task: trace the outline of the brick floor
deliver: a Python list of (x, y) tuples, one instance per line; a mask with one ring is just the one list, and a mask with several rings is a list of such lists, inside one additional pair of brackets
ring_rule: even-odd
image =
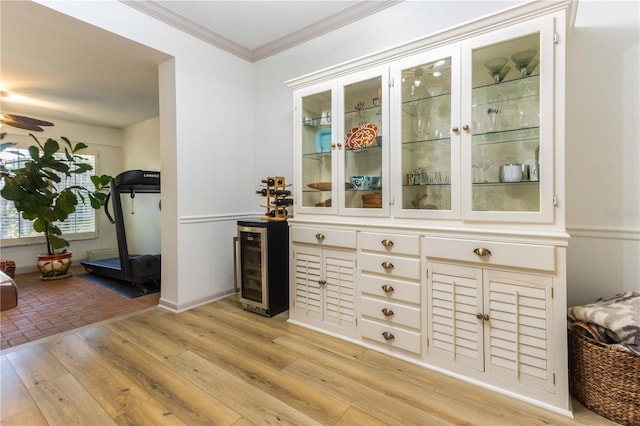
[(84, 273), (83, 266), (73, 266), (71, 270), (73, 276), (65, 279), (46, 281), (40, 280), (38, 272), (17, 275), (15, 279), (18, 286), (18, 306), (0, 313), (0, 349), (5, 349), (86, 325), (144, 309), (159, 304), (160, 293), (153, 294), (130, 299), (78, 276)]

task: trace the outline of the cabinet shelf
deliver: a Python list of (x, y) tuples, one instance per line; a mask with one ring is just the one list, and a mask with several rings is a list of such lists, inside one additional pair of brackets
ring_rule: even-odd
[(473, 146), (482, 145), (508, 143), (515, 143), (531, 141), (539, 142), (539, 127), (529, 127), (525, 128), (475, 134), (473, 136)]
[(314, 152), (310, 153), (306, 153), (301, 156), (305, 159), (317, 160), (328, 159), (330, 160), (331, 156), (331, 152), (324, 152), (316, 153), (318, 152)]
[(416, 140), (406, 141), (402, 143), (402, 148), (410, 152), (414, 152), (428, 145), (430, 149), (440, 146), (443, 148), (450, 149), (450, 137), (446, 137), (444, 138), (431, 138)]
[(504, 81), (500, 83), (481, 86), (473, 88), (473, 102), (474, 106), (485, 105), (491, 103), (511, 101), (520, 101), (527, 98), (539, 96), (539, 75), (534, 75), (527, 77), (520, 77), (514, 80)]
[(417, 108), (424, 108), (426, 111), (428, 106), (430, 108), (435, 106), (439, 107), (450, 104), (451, 100), (451, 93), (444, 93), (439, 95), (431, 96), (418, 97), (402, 102), (402, 112), (408, 114), (415, 117)]
[(487, 187), (502, 186), (525, 185), (538, 185), (541, 183), (538, 181), (529, 181), (509, 182), (490, 181), (488, 182), (474, 182), (473, 185), (475, 187)]

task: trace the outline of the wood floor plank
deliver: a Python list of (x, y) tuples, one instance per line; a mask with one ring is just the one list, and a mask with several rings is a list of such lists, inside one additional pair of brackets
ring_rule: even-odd
[(15, 416), (19, 413), (34, 409), (38, 410), (36, 406), (25, 386), (5, 355), (0, 356), (0, 421), (4, 422), (5, 420)]
[(178, 356), (169, 358), (165, 362), (169, 364), (178, 372), (228, 406), (242, 414), (244, 418), (256, 424), (269, 425), (279, 424), (284, 425), (318, 425), (321, 424), (265, 392), (258, 389), (220, 367), (191, 352), (186, 352)]
[(329, 354), (311, 345), (306, 341), (292, 336), (281, 336), (275, 342), (300, 354), (300, 357), (306, 360), (352, 380), (357, 383), (366, 385), (372, 389), (379, 391), (396, 400), (402, 401), (417, 408), (426, 411), (439, 418), (455, 424), (464, 424), (468, 418), (483, 418), (489, 424), (502, 424), (507, 423), (505, 418), (495, 415), (484, 407), (466, 403), (464, 414), (457, 409), (463, 404), (450, 395), (442, 395), (439, 390), (430, 386), (421, 386), (398, 379), (392, 370), (386, 367), (374, 368), (355, 360), (349, 360)]
[(234, 411), (171, 370), (164, 364), (145, 354), (135, 346), (103, 326), (81, 330), (78, 334), (97, 352), (107, 361), (133, 379), (136, 383), (184, 422), (191, 425), (203, 424), (232, 424), (242, 416)]
[(328, 335), (313, 330), (288, 323), (288, 311), (271, 318), (267, 318), (242, 309), (240, 303), (230, 297), (220, 301), (216, 306), (223, 305), (226, 309), (213, 309), (211, 305), (204, 305), (197, 308), (213, 321), (224, 324), (228, 327), (235, 329), (239, 327), (242, 329), (258, 330), (264, 333), (277, 331), (277, 333), (271, 335), (270, 341), (277, 335), (285, 333), (302, 337), (307, 336), (314, 339), (314, 344), (323, 348), (328, 351), (350, 358), (354, 358), (359, 356), (367, 350), (364, 347), (344, 340), (338, 339)]
[(67, 373), (51, 380), (42, 381), (28, 389), (30, 393), (49, 424), (54, 425), (99, 425), (104, 426), (116, 424), (112, 417), (100, 406), (72, 375)]
[(14, 414), (10, 417), (2, 419), (0, 423), (4, 426), (47, 426), (48, 424), (46, 420), (43, 416), (39, 408), (35, 405), (30, 408)]
[(118, 424), (143, 424), (147, 423), (171, 425), (186, 425), (169, 410), (152, 397), (122, 372), (106, 361), (82, 339), (76, 335), (69, 335), (47, 342), (46, 346), (78, 381)]
[[(454, 423), (446, 421), (427, 412), (414, 407), (402, 401), (391, 398), (384, 393), (354, 381), (342, 375), (305, 360), (298, 359), (282, 371), (315, 386), (321, 391), (332, 395), (382, 421), (390, 424), (407, 425), (453, 425)], [(388, 403), (393, 399), (393, 403)]]
[(68, 373), (64, 366), (42, 345), (25, 346), (23, 349), (8, 353), (7, 356), (13, 367), (27, 388), (35, 386), (44, 381), (48, 381), (64, 375)]
[(120, 321), (107, 324), (106, 327), (112, 330), (145, 351), (149, 355), (161, 361), (173, 356), (176, 356), (185, 351), (184, 347), (177, 343), (175, 339), (166, 336), (155, 334), (151, 335), (148, 331), (153, 325), (153, 318), (149, 315), (141, 315), (129, 321)]
[[(242, 329), (227, 327), (214, 320), (203, 321), (201, 317), (194, 313), (186, 312), (179, 314), (180, 322), (186, 326), (181, 328), (183, 333), (188, 333), (188, 340), (201, 340), (202, 338), (215, 339), (218, 343), (234, 349), (239, 356), (251, 356), (254, 360), (270, 364), (278, 368), (283, 368), (294, 360), (296, 357), (281, 351), (272, 344), (271, 339), (265, 339), (253, 329), (249, 328)], [(167, 318), (153, 319), (158, 324), (163, 324), (159, 328), (165, 331), (169, 336), (181, 341), (186, 341), (187, 337), (175, 332), (175, 321)]]
[[(209, 324), (205, 321), (192, 321), (184, 322), (169, 318), (156, 318), (153, 329), (149, 332), (172, 336), (189, 350), (218, 365), (256, 387), (268, 393), (285, 402), (301, 412), (323, 424), (334, 424), (345, 412), (348, 408), (347, 404), (324, 393), (318, 392), (316, 388), (281, 373), (280, 363), (274, 363), (270, 358), (263, 358), (256, 353), (251, 337), (237, 336), (235, 345), (226, 344), (226, 340), (221, 341), (216, 335), (211, 335), (208, 329), (212, 327), (217, 328), (217, 324)], [(280, 349), (276, 349), (293, 362), (298, 356), (286, 353)], [(181, 320), (186, 316), (180, 314)]]
[(344, 415), (336, 424), (336, 426), (383, 426), (387, 425), (387, 424), (355, 407), (350, 407)]
[[(392, 373), (395, 380), (412, 384), (426, 389), (430, 389), (438, 395), (437, 399), (449, 400), (450, 409), (456, 412), (456, 407), (465, 406), (463, 414), (466, 418), (482, 418), (482, 411), (487, 412), (487, 420), (495, 424), (542, 426), (551, 424), (558, 425), (566, 424), (567, 418), (563, 416), (509, 397), (505, 395), (462, 381), (451, 378), (441, 373), (427, 370), (415, 364), (395, 358), (391, 358), (384, 354), (374, 351), (368, 351), (359, 360), (374, 369), (384, 370)], [(482, 410), (480, 412), (476, 411), (475, 415), (471, 412), (470, 407)], [(528, 412), (528, 416), (524, 419), (521, 412)]]

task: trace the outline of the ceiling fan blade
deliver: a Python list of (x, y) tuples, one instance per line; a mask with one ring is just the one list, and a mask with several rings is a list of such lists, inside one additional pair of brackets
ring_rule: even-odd
[(19, 115), (9, 114), (3, 114), (5, 117), (14, 122), (29, 124), (36, 126), (54, 126), (54, 124), (50, 122), (29, 117)]
[(10, 119), (3, 119), (2, 122), (7, 125), (18, 128), (27, 130), (36, 131), (43, 131), (43, 130), (40, 126), (33, 124), (22, 122), (15, 121)]

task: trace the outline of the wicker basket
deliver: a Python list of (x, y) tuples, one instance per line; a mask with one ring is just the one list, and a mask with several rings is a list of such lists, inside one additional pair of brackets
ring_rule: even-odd
[(382, 206), (382, 194), (380, 193), (371, 193), (363, 195), (362, 194), (363, 206), (365, 208), (381, 208)]
[(592, 411), (606, 418), (624, 425), (640, 426), (640, 357), (596, 340), (595, 335), (586, 324), (575, 323), (569, 331), (568, 335), (570, 380), (570, 388), (573, 395), (586, 407)]

